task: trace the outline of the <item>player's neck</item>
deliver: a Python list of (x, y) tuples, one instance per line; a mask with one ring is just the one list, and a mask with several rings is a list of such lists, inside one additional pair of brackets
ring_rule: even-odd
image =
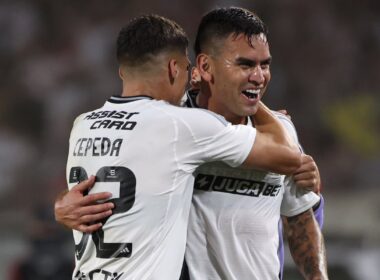
[(221, 104), (215, 104), (211, 102), (209, 102), (209, 110), (210, 110), (221, 115), (228, 121), (234, 125), (243, 124), (243, 125), (247, 124), (247, 117), (243, 116), (239, 116), (231, 112), (226, 108), (222, 106), (219, 105)]
[(196, 103), (199, 108), (209, 109), (208, 108), (208, 102), (210, 97), (206, 90), (204, 91), (200, 90), (196, 97)]
[(152, 80), (146, 79), (148, 80), (132, 80), (134, 81), (128, 80), (123, 82), (123, 88), (122, 93), (121, 95), (125, 97), (132, 96), (140, 96), (142, 95), (151, 97), (158, 100), (165, 99), (165, 96), (163, 96), (165, 91), (160, 85), (160, 83), (156, 80)]
[(196, 97), (196, 102), (198, 106), (198, 107), (210, 110), (221, 115), (228, 121), (235, 125), (238, 124), (247, 124), (247, 117), (245, 117), (239, 116), (231, 112), (221, 103), (217, 102), (217, 100), (216, 100), (208, 89), (208, 88), (201, 87), (200, 91)]

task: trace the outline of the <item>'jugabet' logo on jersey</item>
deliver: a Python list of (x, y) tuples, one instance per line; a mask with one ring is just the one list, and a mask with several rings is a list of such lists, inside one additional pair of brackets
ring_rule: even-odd
[(255, 197), (262, 196), (277, 196), (281, 188), (281, 185), (274, 185), (263, 182), (236, 178), (230, 177), (218, 176), (212, 175), (198, 174), (196, 178), (194, 187), (197, 189), (207, 191), (215, 191), (229, 193), (233, 194), (251, 196)]

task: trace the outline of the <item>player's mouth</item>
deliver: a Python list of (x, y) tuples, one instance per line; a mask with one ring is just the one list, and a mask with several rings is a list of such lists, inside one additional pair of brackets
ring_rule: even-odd
[(260, 90), (258, 89), (247, 89), (242, 91), (242, 94), (246, 96), (248, 99), (253, 101), (258, 99), (259, 97)]

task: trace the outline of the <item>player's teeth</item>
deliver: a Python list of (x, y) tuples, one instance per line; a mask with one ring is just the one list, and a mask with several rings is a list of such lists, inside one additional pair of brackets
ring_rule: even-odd
[(244, 90), (243, 93), (244, 94), (248, 97), (251, 98), (257, 98), (258, 96), (258, 92), (260, 91), (256, 90), (252, 90), (251, 89), (247, 90)]

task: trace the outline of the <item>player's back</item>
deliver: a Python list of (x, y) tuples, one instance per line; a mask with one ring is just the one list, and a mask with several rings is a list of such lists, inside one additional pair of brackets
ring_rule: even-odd
[[(74, 279), (104, 279), (109, 276), (115, 279), (178, 279), (185, 249), (187, 223), (192, 191), (193, 179), (192, 173), (198, 165), (212, 158), (227, 154), (228, 144), (216, 145), (224, 150), (219, 151), (211, 145), (214, 139), (202, 135), (211, 135), (209, 126), (199, 126), (198, 122), (211, 121), (210, 126), (215, 128), (218, 142), (220, 138), (218, 131), (225, 130), (226, 124), (204, 112), (195, 113), (194, 109), (184, 109), (169, 105), (165, 102), (152, 100), (148, 97), (140, 97), (131, 98), (111, 98), (102, 108), (79, 116), (74, 124), (70, 139), (70, 147), (67, 168), (67, 176), (70, 187), (92, 174), (96, 175), (96, 183), (91, 192), (108, 191), (113, 193), (112, 201), (116, 204), (112, 215), (103, 221), (103, 228), (90, 236), (74, 231), (74, 237), (76, 245), (76, 268), (73, 275)], [(240, 147), (241, 154), (237, 153), (233, 157), (229, 151), (227, 160), (239, 165), (246, 156), (254, 137), (248, 132), (239, 134), (245, 147)], [(246, 144), (247, 136), (251, 136), (251, 140)], [(231, 139), (237, 136), (231, 133)]]

